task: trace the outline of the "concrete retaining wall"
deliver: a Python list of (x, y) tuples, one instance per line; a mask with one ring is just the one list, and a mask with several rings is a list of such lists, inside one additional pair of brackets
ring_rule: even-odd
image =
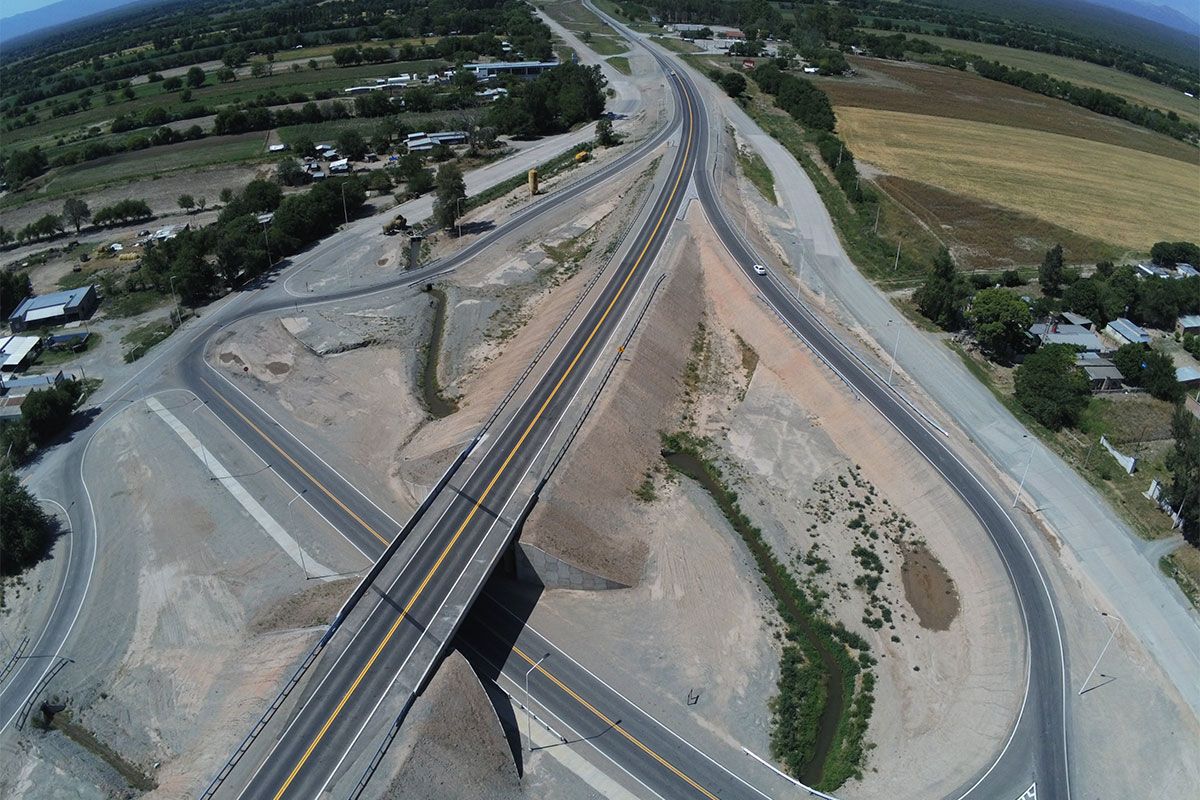
[(630, 588), (624, 584), (590, 573), (549, 554), (535, 546), (517, 541), (515, 545), (515, 557), (516, 573), (519, 580), (551, 588), (562, 588), (594, 591)]

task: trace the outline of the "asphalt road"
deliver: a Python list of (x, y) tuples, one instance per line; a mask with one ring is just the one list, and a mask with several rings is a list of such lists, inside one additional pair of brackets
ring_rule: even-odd
[[(608, 348), (608, 340), (648, 272), (682, 203), (698, 150), (703, 148), (707, 129), (699, 125), (691, 91), (684, 91), (680, 117), (684, 127), (666, 185), (654, 202), (648, 223), (635, 235), (628, 257), (615, 269), (566, 342), (506, 424), (483, 445), (478, 463), (453, 489), (432, 530), (422, 537), (414, 553), (392, 574), (386, 569), (374, 586), (380, 596), (366, 619), (350, 634), (335, 663), (296, 714), (247, 783), (241, 796), (274, 798), (317, 795), (341, 777), (338, 772), (384, 697), (397, 685), (415, 695), (447, 647), (476, 594), (507, 547), (514, 532), (509, 504), (527, 473), (542, 462), (542, 448), (571, 404), (591, 365)], [(457, 613), (443, 618), (442, 610), (456, 593), (467, 595), (455, 606)]]
[[(1010, 516), (1007, 508), (948, 447), (943, 439), (873, 373), (866, 369), (774, 275), (759, 276), (752, 270), (753, 264), (770, 264), (747, 243), (725, 214), (708, 170), (696, 170), (696, 189), (717, 235), (763, 300), (799, 338), (866, 401), (882, 414), (933, 465), (978, 518), (1004, 562), (1024, 616), (1028, 653), (1027, 689), (1018, 723), (994, 763), (985, 765), (952, 797), (1016, 798), (1035, 783), (1039, 797), (1070, 798), (1066, 705), (1067, 699), (1065, 648), (1053, 593), (1020, 529)], [(685, 83), (690, 83), (689, 70), (681, 66), (677, 71)], [(706, 152), (701, 160), (711, 164), (714, 155)], [(658, 53), (659, 62), (670, 64)]]

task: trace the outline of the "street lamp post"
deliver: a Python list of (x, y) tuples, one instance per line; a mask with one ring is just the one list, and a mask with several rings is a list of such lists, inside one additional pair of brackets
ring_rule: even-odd
[(888, 375), (887, 383), (890, 388), (892, 385), (893, 375), (896, 364), (900, 334), (901, 330), (901, 326), (893, 320), (889, 320), (888, 325), (896, 324), (896, 336), (894, 342), (892, 357)]
[(181, 317), (180, 306), (174, 283), (175, 279), (174, 274), (169, 276), (169, 283), (171, 287), (172, 294), (175, 307), (175, 329), (181, 324)]
[(343, 181), (341, 185), (341, 196), (343, 207), (345, 224), (349, 225), (348, 224), (348, 214), (345, 197), (345, 182)]
[[(525, 685), (526, 703), (531, 705), (531, 698), (529, 690), (529, 676), (545, 659), (549, 657), (550, 653), (546, 653), (533, 664), (525, 674)], [(526, 709), (527, 715), (527, 739), (529, 752), (533, 752), (532, 737), (532, 709), (528, 705)]]
[[(1028, 458), (1020, 480), (1019, 486), (1011, 506), (1015, 509), (1021, 495), (1028, 472), (1031, 465), (1034, 452), (1034, 443), (1030, 439), (1029, 446), (1030, 444)], [(1023, 438), (1029, 439), (1028, 434), (1022, 434)]]
[(1087, 686), (1098, 666), (1103, 656), (1113, 640), (1123, 621), (1118, 617), (1107, 612), (1100, 612), (1101, 616), (1113, 618), (1117, 623), (1110, 632), (1110, 635), (1107, 640), (1087, 677), (1081, 686), (1078, 693), (1080, 696), (1087, 690)]
[(456, 198), (456, 219), (457, 237), (461, 238), (461, 205), (464, 198)]

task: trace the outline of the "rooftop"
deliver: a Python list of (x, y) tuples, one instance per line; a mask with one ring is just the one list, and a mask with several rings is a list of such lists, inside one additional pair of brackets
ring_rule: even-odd
[(1044, 344), (1065, 344), (1082, 347), (1086, 350), (1098, 352), (1102, 347), (1099, 338), (1091, 331), (1078, 325), (1071, 324), (1045, 323), (1035, 323), (1028, 331), (1033, 335), (1039, 337)]
[(1186, 327), (1200, 327), (1200, 315), (1193, 314), (1191, 315), (1182, 315), (1178, 317), (1177, 324)]
[(18, 305), (9, 318), (20, 318), (32, 311), (54, 307), (70, 307), (79, 304), (88, 292), (92, 290), (92, 285), (27, 298)]
[(1146, 331), (1129, 320), (1124, 318), (1118, 318), (1108, 323), (1108, 328), (1126, 340), (1133, 343), (1149, 343), (1150, 338)]

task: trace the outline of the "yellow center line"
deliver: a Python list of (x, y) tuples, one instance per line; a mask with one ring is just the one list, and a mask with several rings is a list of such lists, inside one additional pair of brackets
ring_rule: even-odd
[(681, 771), (621, 726), (618, 721), (614, 721), (566, 685), (514, 644), (512, 651), (544, 676), (565, 693), (589, 711), (606, 725), (617, 732), (642, 751), (710, 800), (719, 800), (716, 796), (700, 785), (693, 779)]
[[(686, 96), (689, 124), (688, 135), (681, 167), (662, 211), (644, 246), (614, 296), (580, 348), (537, 412), (454, 534), (374, 651), (273, 797), (277, 800), (282, 797), (319, 744), (382, 652), (420, 597), (471, 521), (577, 364), (613, 309), (637, 270), (669, 212), (671, 203), (678, 191), (690, 157), (694, 132), (694, 116), (690, 97)], [(671, 766), (655, 755), (664, 765)]]
[(332, 501), (367, 531), (385, 545), (389, 544), (389, 540), (380, 534), (300, 465), (270, 437), (240, 411), (204, 378), (199, 378), (205, 385), (246, 424), (283, 457), (311, 483), (317, 487)]

